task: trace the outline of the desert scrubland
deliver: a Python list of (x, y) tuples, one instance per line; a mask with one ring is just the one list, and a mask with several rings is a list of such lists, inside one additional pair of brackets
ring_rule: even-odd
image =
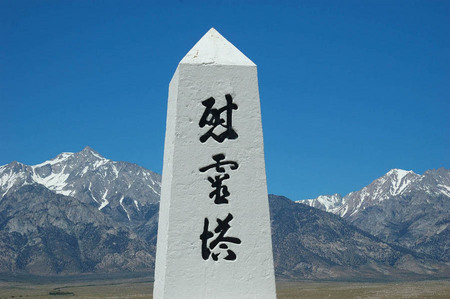
[[(429, 281), (387, 282), (321, 282), (303, 281), (299, 282), (287, 281), (277, 281), (277, 298), (394, 298), (450, 298), (450, 280), (434, 280)], [(0, 281), (0, 298), (152, 298), (153, 282), (147, 278), (125, 278), (127, 279), (97, 280), (59, 281), (48, 282), (42, 281), (25, 282), (11, 281)]]

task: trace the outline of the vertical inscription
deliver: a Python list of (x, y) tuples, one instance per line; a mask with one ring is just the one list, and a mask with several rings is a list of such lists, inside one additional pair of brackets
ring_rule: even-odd
[[(205, 109), (200, 119), (199, 124), (200, 128), (208, 127), (208, 129), (200, 138), (200, 143), (205, 143), (210, 137), (216, 142), (221, 143), (226, 139), (233, 140), (239, 138), (232, 125), (232, 116), (233, 110), (237, 110), (238, 106), (233, 101), (231, 94), (225, 94), (226, 106), (219, 108), (214, 107), (216, 101), (212, 96), (202, 102)], [(223, 219), (216, 218), (217, 224), (213, 231), (209, 230), (210, 220), (206, 217), (204, 218), (203, 231), (200, 236), (201, 244), (201, 254), (203, 259), (207, 261), (210, 257), (213, 261), (218, 261), (219, 257), (229, 261), (235, 261), (237, 257), (236, 253), (233, 249), (228, 247), (232, 244), (240, 245), (241, 241), (239, 238), (227, 235), (228, 230), (231, 228), (232, 214), (228, 212), (228, 215)], [(209, 198), (214, 200), (214, 204), (219, 205), (226, 205), (230, 204), (229, 199), (231, 193), (224, 181), (230, 179), (230, 175), (227, 170), (232, 171), (237, 170), (239, 166), (238, 162), (231, 160), (226, 160), (226, 155), (223, 153), (219, 153), (212, 156), (213, 163), (198, 169), (202, 173), (215, 171), (216, 172), (207, 177), (212, 189), (209, 194)]]

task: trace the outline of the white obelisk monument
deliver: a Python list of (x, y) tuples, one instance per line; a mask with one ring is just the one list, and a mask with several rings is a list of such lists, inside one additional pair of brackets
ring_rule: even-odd
[(276, 298), (268, 199), (266, 181), (262, 129), (256, 65), (215, 30), (211, 28), (181, 61), (170, 83), (169, 92), (158, 235), (157, 243), (154, 298)]

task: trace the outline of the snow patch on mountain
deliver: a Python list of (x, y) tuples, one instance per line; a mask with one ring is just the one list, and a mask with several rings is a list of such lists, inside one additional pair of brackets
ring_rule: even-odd
[(74, 153), (68, 152), (63, 152), (53, 159), (49, 160), (39, 164), (32, 166), (33, 168), (37, 168), (48, 165), (54, 165), (65, 161), (72, 156), (73, 156)]
[(137, 200), (133, 200), (134, 203), (138, 211), (140, 211), (139, 204)]
[(26, 173), (22, 172), (15, 172), (11, 169), (7, 170), (6, 165), (0, 167), (0, 190), (2, 193), (0, 197), (0, 199), (5, 195), (6, 195), (11, 188), (18, 182), (25, 181), (27, 176), (26, 177)]
[(33, 182), (29, 174), (29, 166), (16, 161), (14, 161), (6, 165), (0, 166), (0, 200), (12, 189), (25, 185), (33, 183)]
[(116, 180), (119, 176), (119, 171), (118, 171), (116, 166), (114, 165), (116, 164), (112, 164), (112, 168), (116, 177)]
[(106, 190), (102, 197), (102, 201), (100, 207), (98, 209), (100, 210), (107, 206), (109, 203), (109, 202), (106, 197), (107, 197), (108, 191), (109, 190)]
[(315, 199), (309, 199), (297, 201), (295, 202), (299, 203), (303, 203), (316, 208), (319, 208), (328, 212), (329, 212), (337, 207), (339, 207), (342, 202), (342, 196), (339, 194), (335, 194), (331, 195), (322, 195), (320, 196)]
[(121, 199), (119, 201), (121, 206), (125, 212), (127, 216), (129, 221), (131, 221), (131, 218), (129, 213), (123, 204), (124, 196), (122, 195)]
[(414, 172), (412, 171), (407, 171), (399, 169), (393, 169), (386, 174), (386, 176), (392, 177), (392, 183), (390, 189), (390, 193), (393, 197), (400, 194), (410, 185), (413, 180), (411, 180), (408, 176), (408, 174), (414, 174)]
[(85, 166), (81, 173), (81, 176), (83, 176), (88, 172), (89, 168), (89, 166)]
[[(98, 159), (100, 160), (95, 161), (93, 165), (92, 166), (93, 169), (99, 168), (104, 165), (108, 163), (109, 161), (110, 163), (110, 160), (103, 158)], [(98, 157), (98, 155), (95, 155), (95, 157)]]
[(93, 193), (91, 188), (92, 186), (92, 182), (89, 182), (89, 186), (88, 189), (90, 196), (94, 201), (98, 203), (99, 202), (95, 197)]
[(445, 185), (440, 184), (436, 185), (439, 187), (441, 193), (446, 196), (450, 197), (450, 187)]
[[(63, 166), (62, 170), (57, 172), (52, 172), (48, 175), (43, 177), (36, 173), (36, 166), (32, 166), (33, 173), (31, 178), (37, 183), (43, 185), (56, 193), (65, 195), (66, 196), (70, 196), (72, 190), (64, 190), (67, 185), (67, 179), (71, 173), (64, 173), (67, 166)], [(53, 165), (57, 163), (53, 163)]]

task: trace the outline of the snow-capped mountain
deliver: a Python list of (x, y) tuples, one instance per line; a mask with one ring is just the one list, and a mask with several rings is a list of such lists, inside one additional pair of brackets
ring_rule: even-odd
[(340, 216), (360, 228), (380, 238), (384, 241), (401, 245), (419, 252), (427, 254), (439, 259), (450, 260), (450, 211), (450, 170), (443, 168), (433, 170), (428, 170), (422, 175), (399, 169), (393, 169), (367, 186), (358, 191), (349, 193), (339, 202), (339, 195), (329, 196), (320, 196), (314, 200), (297, 201), (306, 204)]
[(0, 200), (9, 192), (16, 190), (24, 185), (39, 184), (58, 194), (74, 197), (83, 202), (95, 206), (100, 210), (115, 214), (117, 218), (125, 217), (130, 221), (134, 218), (142, 218), (144, 212), (142, 208), (149, 205), (158, 203), (160, 192), (160, 175), (134, 164), (126, 162), (117, 162), (104, 158), (90, 147), (86, 147), (79, 153), (62, 153), (52, 159), (36, 165), (29, 166), (15, 161), (9, 164), (0, 167)]
[(341, 206), (342, 205), (342, 201), (343, 199), (341, 195), (336, 193), (337, 194), (329, 195), (322, 195), (314, 199), (309, 199), (297, 201), (295, 202), (306, 204), (312, 207), (320, 209), (328, 212), (337, 208)]
[(370, 206), (372, 206), (384, 201), (391, 197), (401, 195), (409, 191), (414, 182), (420, 179), (420, 176), (412, 171), (407, 171), (399, 169), (394, 169), (372, 182), (371, 184), (356, 192), (352, 192), (343, 198), (342, 204), (338, 207), (335, 207), (331, 212), (345, 218), (355, 214), (364, 209)]
[[(367, 186), (358, 191), (352, 192), (342, 198), (340, 194), (328, 195), (322, 195), (314, 199), (310, 199), (297, 201), (297, 203), (301, 203), (327, 211), (345, 218), (349, 217), (371, 206), (377, 205), (390, 198), (407, 194), (421, 190), (433, 195), (437, 195), (441, 194), (450, 198), (450, 180), (449, 176), (445, 174), (445, 169), (441, 168), (440, 170), (430, 170), (421, 175), (417, 174), (412, 171), (408, 171), (399, 169), (393, 169)], [(440, 173), (437, 178), (433, 178), (435, 173)]]

